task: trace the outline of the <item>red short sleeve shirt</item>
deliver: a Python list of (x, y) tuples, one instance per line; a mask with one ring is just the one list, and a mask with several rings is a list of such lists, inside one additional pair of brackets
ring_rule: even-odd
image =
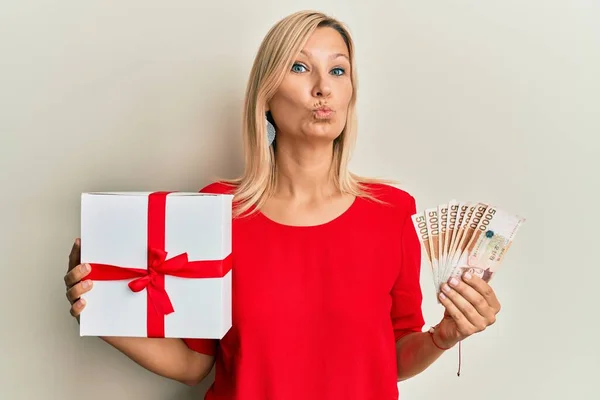
[[(184, 339), (192, 350), (216, 356), (216, 379), (206, 395), (207, 400), (227, 399), (246, 400), (392, 400), (398, 398), (396, 350), (395, 341), (410, 332), (420, 332), (424, 324), (421, 308), (422, 298), (420, 279), (421, 254), (419, 241), (410, 218), (416, 210), (414, 197), (405, 192), (389, 185), (373, 184), (369, 186), (372, 194), (385, 203), (359, 198), (338, 218), (318, 226), (297, 227), (280, 224), (260, 213), (233, 219), (232, 242), (233, 327), (221, 341)], [(229, 193), (231, 187), (215, 182), (201, 191), (213, 193)]]

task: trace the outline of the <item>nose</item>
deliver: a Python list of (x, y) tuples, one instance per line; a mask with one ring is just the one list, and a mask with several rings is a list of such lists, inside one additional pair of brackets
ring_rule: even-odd
[(321, 98), (325, 97), (326, 98), (331, 95), (331, 85), (330, 81), (331, 77), (327, 73), (323, 74), (324, 73), (319, 73), (316, 77), (312, 92), (313, 97)]

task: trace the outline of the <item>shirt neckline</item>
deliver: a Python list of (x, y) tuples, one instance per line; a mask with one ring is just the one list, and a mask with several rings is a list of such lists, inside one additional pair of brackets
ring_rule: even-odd
[(351, 215), (359, 205), (360, 197), (356, 196), (349, 206), (341, 213), (335, 217), (329, 220), (319, 224), (309, 225), (293, 225), (281, 223), (274, 220), (263, 213), (258, 208), (256, 211), (257, 216), (264, 221), (269, 224), (282, 229), (303, 230), (310, 230), (321, 229), (335, 225), (341, 223)]

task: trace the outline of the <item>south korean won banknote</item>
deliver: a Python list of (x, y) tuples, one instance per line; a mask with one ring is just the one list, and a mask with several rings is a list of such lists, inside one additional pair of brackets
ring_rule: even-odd
[(454, 263), (447, 279), (454, 277), (458, 278), (468, 271), (472, 274), (481, 278), (488, 283), (500, 267), (518, 232), (526, 220), (523, 217), (509, 213), (494, 206), (478, 203), (476, 207), (485, 208), (481, 216), (475, 211), (467, 228), (466, 238), (468, 238), (466, 245), (457, 247), (460, 254)]
[(453, 277), (460, 277), (467, 271), (489, 282), (494, 273), (498, 270), (519, 229), (526, 220), (522, 217), (508, 213), (494, 206), (481, 202), (464, 202), (453, 199), (434, 208), (428, 208), (411, 216), (415, 228), (431, 270), (433, 282), (437, 295), (441, 290), (441, 285)]

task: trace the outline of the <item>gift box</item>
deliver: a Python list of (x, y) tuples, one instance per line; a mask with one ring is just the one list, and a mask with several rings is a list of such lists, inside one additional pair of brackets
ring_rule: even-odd
[(81, 194), (81, 263), (90, 263), (92, 270), (88, 278), (93, 281), (93, 288), (83, 296), (87, 304), (80, 316), (80, 336), (95, 336), (163, 337), (221, 339), (232, 325), (231, 258), (232, 195), (176, 192), (91, 192)]

